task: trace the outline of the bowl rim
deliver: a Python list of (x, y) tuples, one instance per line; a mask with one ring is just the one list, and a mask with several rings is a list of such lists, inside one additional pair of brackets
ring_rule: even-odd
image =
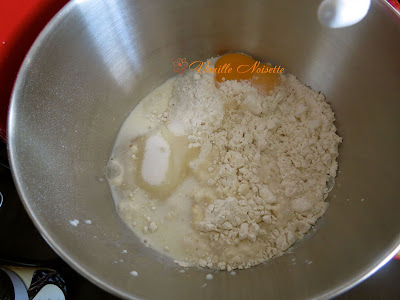
[[(93, 0), (71, 0), (55, 14), (38, 36), (29, 50), (20, 68), (12, 90), (8, 114), (7, 131), (7, 146), (11, 172), (19, 196), (26, 211), (33, 223), (49, 246), (72, 268), (86, 279), (92, 283), (113, 295), (127, 299), (143, 299), (131, 294), (121, 291), (105, 281), (101, 280), (95, 276), (89, 271), (83, 267), (65, 251), (59, 243), (55, 242), (44, 226), (40, 222), (35, 214), (31, 209), (31, 205), (25, 192), (22, 182), (21, 174), (17, 166), (17, 151), (15, 142), (17, 133), (15, 127), (17, 121), (16, 110), (16, 105), (24, 83), (29, 66), (31, 58), (35, 56), (46, 39), (59, 24), (67, 17), (69, 13), (83, 2)], [(400, 251), (400, 236), (397, 246), (385, 253), (363, 269), (358, 272), (358, 274), (346, 282), (318, 295), (316, 299), (329, 299), (337, 296), (351, 289), (372, 275), (388, 262), (394, 255)], [(386, 0), (373, 0), (373, 2), (378, 3), (395, 16), (400, 17), (400, 12), (396, 11)]]

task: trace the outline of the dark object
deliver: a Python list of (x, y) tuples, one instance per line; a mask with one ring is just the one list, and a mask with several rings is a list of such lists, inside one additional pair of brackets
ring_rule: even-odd
[(67, 295), (67, 289), (66, 284), (63, 278), (56, 271), (50, 270), (36, 270), (33, 275), (31, 284), (28, 290), (29, 299), (33, 299), (43, 287), (47, 284), (53, 284), (57, 286), (63, 291), (64, 295)]
[(14, 300), (15, 295), (14, 292), (14, 288), (11, 280), (4, 270), (3, 271), (0, 267), (0, 300)]

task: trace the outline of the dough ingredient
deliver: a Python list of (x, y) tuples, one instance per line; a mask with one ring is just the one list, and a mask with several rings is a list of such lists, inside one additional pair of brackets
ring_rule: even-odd
[[(327, 183), (336, 176), (338, 149), (341, 139), (336, 133), (333, 112), (323, 95), (305, 86), (292, 75), (257, 76), (254, 80), (219, 80), (217, 85), (213, 74), (189, 72), (183, 76), (173, 78), (147, 96), (132, 113), (121, 129), (112, 157), (113, 165), (120, 165), (119, 180), (109, 178), (121, 217), (146, 244), (174, 258), (177, 263), (183, 266), (197, 265), (203, 267), (232, 270), (251, 267), (283, 253), (297, 240), (306, 234), (328, 207), (328, 203), (324, 201), (329, 193)], [(144, 119), (147, 131), (143, 126)]]

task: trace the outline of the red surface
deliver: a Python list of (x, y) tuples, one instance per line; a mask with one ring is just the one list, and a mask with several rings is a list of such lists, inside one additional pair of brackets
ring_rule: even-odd
[(48, 22), (56, 13), (60, 9), (69, 1), (66, 0), (0, 0), (0, 138), (5, 140), (6, 134), (6, 124), (9, 101), (15, 79), (19, 69), (25, 56), (35, 39)]
[(396, 10), (400, 12), (400, 2), (397, 0), (388, 0), (388, 1)]

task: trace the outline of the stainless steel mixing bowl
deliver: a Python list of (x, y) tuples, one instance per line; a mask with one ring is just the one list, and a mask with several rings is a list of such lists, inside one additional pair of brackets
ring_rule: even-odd
[[(326, 29), (319, 24), (316, 16), (318, 1), (221, 0), (217, 1), (159, 0), (82, 0), (70, 2), (50, 23), (39, 37), (27, 56), (19, 74), (12, 97), (9, 122), (9, 152), (14, 178), (25, 206), (36, 226), (56, 252), (81, 274), (107, 291), (126, 298), (141, 299), (319, 299), (333, 296), (353, 286), (371, 274), (393, 255), (400, 241), (399, 169), (400, 165), (400, 24), (398, 16), (385, 2), (374, 1), (368, 16), (360, 24), (342, 29)], [(214, 280), (206, 281), (207, 270), (189, 269), (184, 273), (170, 260), (143, 246), (118, 216), (105, 177), (105, 169), (117, 133), (126, 116), (146, 94), (172, 76), (172, 62), (179, 57), (192, 61), (205, 59), (229, 50), (245, 51), (260, 59), (280, 64), (307, 84), (324, 93), (337, 115), (337, 128), (345, 140), (340, 149), (340, 174), (329, 199), (331, 206), (319, 223), (319, 229), (302, 242), (290, 253), (259, 266), (239, 271), (235, 277), (226, 272), (214, 272)], [(69, 221), (75, 219), (80, 221), (79, 226), (72, 226)], [(138, 278), (128, 274), (134, 270), (138, 272)], [(88, 219), (92, 221), (91, 225), (83, 223)]]

